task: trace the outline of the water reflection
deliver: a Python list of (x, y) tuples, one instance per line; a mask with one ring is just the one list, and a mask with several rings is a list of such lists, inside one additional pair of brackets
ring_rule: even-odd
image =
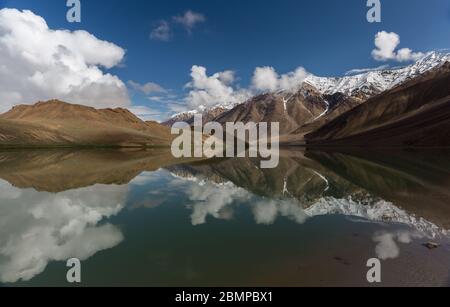
[[(0, 154), (0, 177), (5, 179), (0, 181), (0, 281), (9, 283), (21, 280), (27, 281), (44, 271), (50, 261), (63, 261), (74, 257), (84, 261), (101, 250), (109, 249), (119, 244), (123, 239), (123, 235), (119, 228), (104, 221), (120, 212), (125, 206), (129, 189), (127, 183), (144, 170), (155, 170), (170, 160), (165, 151), (90, 151), (86, 150), (76, 151), (30, 151), (4, 152)], [(138, 183), (138, 176), (133, 183)]]
[[(232, 204), (250, 200), (253, 194), (236, 185), (241, 185), (253, 193), (263, 195), (262, 199), (253, 199), (249, 204), (252, 208), (254, 219), (257, 224), (272, 225), (278, 217), (286, 217), (300, 224), (310, 218), (325, 215), (343, 215), (358, 223), (371, 222), (382, 224), (396, 224), (408, 226), (410, 230), (403, 230), (391, 233), (386, 231), (375, 232), (372, 239), (376, 244), (375, 252), (378, 258), (384, 260), (397, 258), (400, 254), (399, 244), (408, 244), (417, 239), (433, 240), (449, 236), (449, 231), (411, 212), (406, 211), (392, 203), (375, 196), (361, 187), (375, 185), (378, 191), (387, 197), (392, 198), (391, 194), (402, 197), (400, 203), (410, 204), (406, 201), (416, 194), (424, 195), (429, 189), (440, 190), (444, 195), (428, 201), (429, 207), (420, 210), (421, 214), (426, 209), (434, 217), (436, 202), (450, 199), (449, 190), (444, 186), (421, 185), (424, 179), (401, 173), (399, 169), (387, 169), (379, 165), (371, 164), (371, 168), (364, 167), (364, 163), (374, 163), (340, 154), (310, 152), (307, 157), (337, 157), (336, 162), (341, 162), (341, 159), (350, 159), (343, 168), (348, 172), (352, 169), (364, 174), (356, 177), (353, 183), (332, 171), (336, 165), (327, 161), (331, 166), (328, 170), (314, 160), (308, 159), (302, 152), (290, 151), (284, 153), (281, 166), (274, 170), (261, 170), (256, 167), (257, 160), (229, 160), (203, 165), (187, 165), (175, 166), (168, 169), (178, 178), (183, 177), (190, 181), (200, 178), (204, 178), (188, 191), (191, 200), (197, 203), (193, 206), (192, 225), (204, 224), (207, 215), (217, 218), (232, 218)], [(448, 216), (440, 216), (439, 221), (445, 219), (444, 225), (447, 225)], [(445, 169), (438, 168), (440, 173), (449, 174)], [(375, 181), (372, 177), (380, 176), (380, 171), (384, 174)], [(393, 179), (396, 183), (395, 188), (391, 186)], [(443, 176), (445, 186), (447, 176)], [(385, 189), (379, 188), (380, 184)]]
[[(449, 246), (450, 210), (450, 154), (441, 151), (416, 152), (386, 151), (369, 155), (357, 152), (281, 150), (280, 165), (275, 169), (260, 169), (258, 159), (236, 159), (204, 161), (181, 161), (171, 158), (170, 152), (162, 150), (139, 150), (25, 151), (0, 153), (0, 283), (32, 282), (34, 277), (41, 276), (40, 284), (49, 284), (52, 269), (49, 264), (75, 257), (84, 261), (96, 259), (101, 250), (103, 262), (91, 267), (87, 273), (94, 284), (103, 285), (107, 282), (122, 285), (169, 285), (192, 286), (213, 282), (217, 285), (228, 285), (227, 280), (241, 281), (240, 285), (288, 285), (359, 284), (363, 282), (356, 277), (364, 273), (364, 260), (374, 256), (386, 261), (397, 259), (403, 268), (410, 266), (412, 261), (421, 261), (431, 266), (423, 275), (428, 277), (417, 284), (439, 284), (448, 279), (445, 262), (450, 260)], [(249, 247), (238, 244), (238, 235), (251, 235), (262, 246), (272, 249), (271, 256), (259, 255), (248, 263), (247, 258), (258, 250), (257, 245)], [(135, 274), (117, 272), (116, 280), (102, 276), (108, 270), (116, 270), (111, 264), (118, 261), (137, 267)], [(224, 268), (212, 267), (195, 246), (201, 241), (207, 249), (202, 252), (214, 254), (220, 250), (221, 258), (217, 260)], [(302, 275), (294, 276), (284, 267), (295, 259), (304, 263), (315, 262), (304, 270)], [(431, 240), (441, 243), (441, 248), (432, 255), (423, 256), (428, 250), (421, 245)], [(362, 266), (339, 278), (339, 265), (350, 266), (350, 262), (361, 262)], [(344, 255), (346, 247), (356, 259), (351, 261), (340, 256), (324, 259), (331, 248)], [(253, 272), (240, 276), (245, 266), (260, 266), (267, 276), (263, 277)], [(230, 246), (218, 246), (209, 236), (217, 236), (230, 241)], [(292, 240), (292, 235), (301, 235), (304, 248), (301, 253)], [(355, 229), (351, 238), (338, 237), (339, 224), (344, 235), (347, 228)], [(392, 283), (397, 285), (398, 279), (396, 266), (392, 271)], [(311, 227), (321, 229), (312, 236), (306, 234)], [(316, 267), (325, 265), (331, 269), (323, 273)], [(231, 256), (236, 250), (240, 250), (240, 259)], [(235, 259), (232, 267), (225, 265), (230, 258)], [(175, 269), (187, 273), (177, 278)], [(184, 246), (182, 255), (176, 250), (180, 244)], [(143, 265), (152, 271), (144, 276)], [(62, 278), (51, 282), (55, 284), (65, 283)], [(404, 258), (403, 250), (408, 250), (408, 258)], [(136, 261), (136, 255), (142, 255), (142, 261)], [(183, 255), (194, 257), (187, 261)], [(149, 254), (153, 262), (147, 263)], [(401, 277), (408, 280), (408, 273)], [(203, 259), (199, 263), (191, 259)], [(192, 248), (184, 247), (191, 242)]]
[(85, 260), (102, 250), (111, 248), (123, 241), (123, 235), (117, 227), (109, 223), (99, 223), (105, 219), (117, 214), (123, 209), (128, 189), (127, 186), (114, 186), (100, 185), (54, 194), (46, 192), (38, 193), (31, 189), (18, 189), (1, 180), (0, 185), (0, 226), (1, 230), (0, 241), (0, 281), (9, 283), (21, 280), (27, 281), (44, 271), (48, 263), (52, 261), (63, 261), (74, 257)]
[[(273, 224), (278, 216), (285, 216), (302, 223), (306, 218), (321, 215), (338, 214), (378, 222), (404, 224), (414, 228), (432, 238), (441, 235), (446, 235), (450, 216), (448, 201), (450, 197), (450, 169), (444, 164), (434, 165), (435, 172), (433, 178), (434, 183), (420, 175), (430, 171), (422, 166), (416, 175), (400, 168), (388, 168), (373, 161), (363, 160), (341, 153), (307, 152), (290, 150), (282, 152), (280, 165), (277, 169), (268, 170), (259, 169), (257, 159), (235, 159), (204, 163), (179, 165), (167, 168), (175, 177), (197, 182), (189, 192), (191, 200), (198, 201), (198, 205), (206, 208), (200, 211), (215, 217), (222, 210), (233, 203), (233, 198), (240, 200), (250, 199), (253, 194), (263, 199), (252, 202), (256, 223)], [(325, 156), (335, 158), (324, 163), (319, 159)], [(419, 203), (418, 198), (427, 197), (426, 205)], [(342, 171), (335, 171), (339, 163)], [(200, 219), (204, 223), (205, 215)]]

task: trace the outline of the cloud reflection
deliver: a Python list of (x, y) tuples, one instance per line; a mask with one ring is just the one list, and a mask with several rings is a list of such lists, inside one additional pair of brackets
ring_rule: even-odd
[(121, 231), (116, 227), (110, 224), (99, 224), (102, 220), (117, 214), (123, 208), (128, 188), (124, 186), (115, 186), (97, 185), (81, 189), (68, 191), (56, 194), (37, 192), (31, 189), (20, 190), (5, 182), (0, 180), (0, 246), (0, 281), (8, 283), (16, 282), (20, 280), (27, 281), (44, 271), (49, 261), (64, 261), (73, 257), (85, 260), (102, 250), (111, 248), (119, 244), (124, 239)]
[(380, 224), (381, 229), (393, 223), (409, 229), (395, 232), (382, 231), (374, 234), (373, 240), (376, 244), (375, 251), (378, 258), (384, 260), (397, 258), (400, 254), (399, 244), (409, 244), (415, 239), (433, 239), (438, 237), (447, 236), (449, 232), (426, 220), (409, 213), (389, 202), (369, 196), (354, 198), (350, 195), (341, 198), (327, 197), (320, 197), (311, 203), (302, 204), (301, 200), (294, 198), (275, 199), (257, 196), (229, 182), (218, 182), (185, 174), (186, 178), (173, 174), (172, 186), (183, 187), (184, 191), (193, 203), (190, 207), (192, 208), (191, 222), (193, 226), (205, 224), (208, 216), (218, 219), (229, 219), (233, 217), (234, 206), (246, 204), (250, 207), (256, 223), (263, 225), (273, 225), (279, 217), (287, 218), (301, 225), (310, 218), (327, 215), (341, 215), (349, 217), (355, 222)]
[(404, 230), (406, 231), (390, 232), (385, 231), (374, 234), (373, 240), (377, 243), (375, 251), (379, 259), (383, 260), (394, 259), (400, 257), (400, 251), (399, 244), (409, 244), (415, 239), (420, 239), (428, 236), (426, 234), (415, 231), (408, 231)]

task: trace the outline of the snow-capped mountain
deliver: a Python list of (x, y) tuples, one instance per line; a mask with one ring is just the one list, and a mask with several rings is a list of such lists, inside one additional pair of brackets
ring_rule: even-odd
[[(305, 96), (310, 90), (304, 91), (307, 88), (313, 87), (314, 91), (324, 96), (332, 96), (338, 94), (342, 94), (361, 103), (372, 97), (399, 85), (447, 62), (450, 62), (450, 53), (441, 53), (432, 51), (428, 53), (422, 58), (413, 64), (399, 68), (377, 70), (351, 76), (337, 77), (319, 77), (311, 74), (293, 91), (295, 92), (282, 90), (271, 94), (283, 100), (285, 111), (294, 97), (301, 95)], [(211, 120), (225, 112), (231, 110), (240, 106), (242, 104), (231, 104), (225, 102), (209, 110), (197, 111), (192, 111), (175, 115), (164, 124), (170, 125), (178, 121), (183, 121), (190, 122), (195, 114), (202, 113), (205, 118)], [(320, 117), (327, 114), (329, 108), (323, 114), (321, 111)], [(254, 97), (248, 101), (254, 100)], [(325, 97), (325, 103), (328, 103)]]
[(187, 122), (191, 121), (193, 117), (197, 114), (198, 114), (198, 111), (194, 110), (192, 111), (178, 113), (172, 116), (170, 119), (163, 123), (163, 125), (171, 127), (173, 125), (178, 122)]
[(353, 96), (361, 98), (367, 98), (390, 89), (424, 73), (450, 60), (450, 54), (431, 52), (413, 64), (402, 68), (378, 70), (352, 76), (347, 76), (338, 78), (320, 77), (311, 75), (304, 81), (313, 86), (323, 94), (332, 95), (339, 92), (349, 96)]
[(325, 123), (319, 128), (305, 134), (306, 144), (326, 143), (328, 145), (340, 146), (352, 144), (354, 146), (395, 146), (418, 147), (445, 147), (450, 146), (450, 61), (399, 85), (393, 90), (381, 93), (334, 119)]
[(197, 110), (181, 113), (175, 115), (169, 120), (162, 124), (169, 127), (178, 122), (185, 122), (189, 124), (193, 124), (194, 120), (194, 116), (198, 114), (202, 114), (204, 124), (205, 124), (213, 120), (218, 116), (227, 111), (233, 109), (235, 105), (233, 106), (227, 106), (229, 107), (218, 106), (202, 112)]

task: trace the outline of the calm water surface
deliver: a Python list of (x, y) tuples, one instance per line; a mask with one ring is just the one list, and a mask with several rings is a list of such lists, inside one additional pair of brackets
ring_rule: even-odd
[[(130, 151), (95, 150), (63, 151), (14, 151), (0, 152), (0, 286), (66, 286), (66, 260), (75, 257), (82, 260), (82, 286), (366, 286), (367, 260), (375, 257), (382, 260), (382, 285), (450, 286), (450, 154), (445, 151), (383, 151), (366, 154), (355, 152), (319, 151), (286, 149), (281, 152), (279, 168), (262, 171), (258, 159), (239, 159), (204, 161), (176, 161), (166, 150)], [(429, 242), (440, 243), (440, 248), (431, 250), (423, 245)]]

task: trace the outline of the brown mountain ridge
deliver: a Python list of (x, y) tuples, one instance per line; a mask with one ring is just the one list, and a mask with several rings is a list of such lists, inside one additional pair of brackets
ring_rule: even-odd
[(450, 146), (450, 62), (391, 90), (369, 99), (367, 102), (336, 118), (315, 131), (305, 136), (306, 143), (310, 145), (339, 145), (374, 146), (443, 147)]
[(8, 112), (0, 115), (0, 147), (70, 146), (102, 146), (125, 147), (169, 146), (172, 139), (169, 128), (153, 122), (144, 122), (129, 111), (121, 108), (113, 109), (97, 109), (85, 106), (72, 104), (57, 100), (44, 101), (33, 105), (24, 105), (16, 106)]
[[(291, 94), (283, 92), (260, 95), (230, 110), (218, 110), (204, 121), (214, 120), (223, 124), (227, 122), (279, 122), (281, 129), (281, 145), (331, 146), (370, 146), (446, 147), (450, 145), (450, 63), (447, 62), (392, 89), (372, 97), (366, 101), (340, 93), (324, 95), (308, 84), (303, 84), (297, 92)], [(155, 122), (144, 122), (126, 109), (97, 109), (80, 105), (76, 105), (56, 100), (52, 100), (32, 105), (17, 106), (0, 116), (0, 147), (94, 146), (133, 147), (170, 146), (173, 139), (169, 127)]]

